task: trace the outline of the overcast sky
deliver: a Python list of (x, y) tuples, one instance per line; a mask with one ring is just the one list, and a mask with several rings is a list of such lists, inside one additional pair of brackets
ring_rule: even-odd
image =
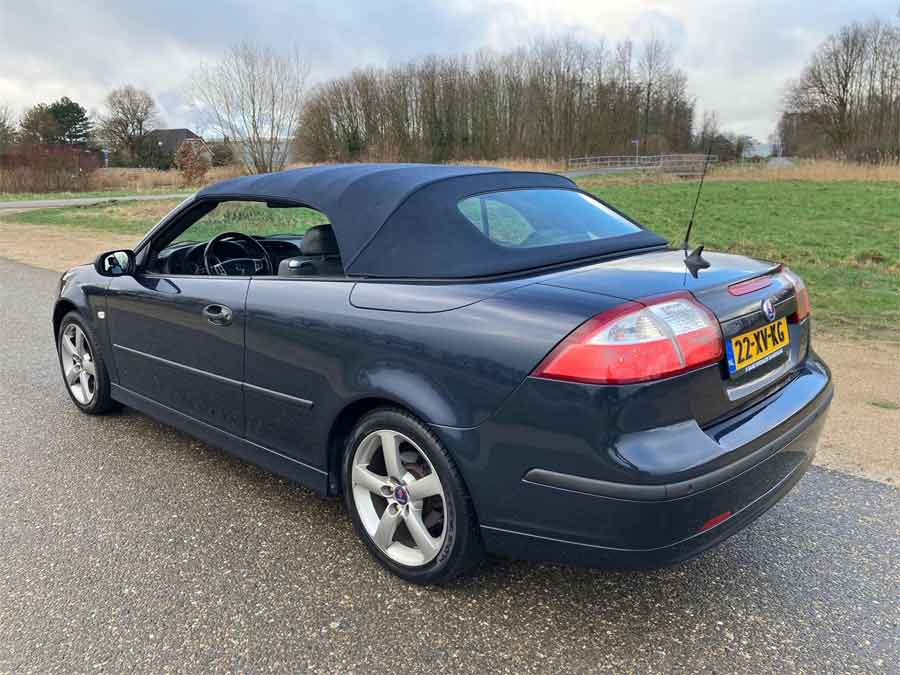
[(297, 46), (310, 64), (313, 81), (348, 73), (353, 67), (399, 63), (431, 53), (456, 54), (486, 47), (502, 51), (541, 37), (572, 35), (590, 40), (604, 37), (610, 42), (629, 37), (638, 42), (654, 31), (675, 45), (675, 60), (688, 74), (690, 91), (697, 97), (699, 110), (716, 109), (724, 128), (764, 140), (776, 125), (783, 83), (800, 71), (812, 50), (822, 39), (848, 21), (873, 18), (895, 19), (900, 0), (660, 0), (387, 0), (262, 0), (258, 3), (241, 0), (121, 0), (105, 2), (98, 0), (31, 2), (0, 0), (0, 102), (17, 112), (34, 103), (68, 95), (92, 111), (100, 108), (105, 92), (126, 82), (148, 90), (158, 100), (166, 126), (193, 126), (195, 121), (184, 107), (185, 80), (198, 62), (213, 59), (225, 47), (243, 39), (280, 46)]

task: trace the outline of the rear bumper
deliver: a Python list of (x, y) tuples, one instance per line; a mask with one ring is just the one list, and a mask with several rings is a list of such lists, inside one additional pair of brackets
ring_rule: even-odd
[[(532, 446), (520, 446), (518, 452), (491, 439), (498, 430), (487, 425), (477, 431), (477, 448), (470, 438), (456, 438), (470, 454), (458, 460), (477, 505), (485, 547), (496, 555), (590, 566), (651, 567), (673, 563), (696, 555), (743, 528), (780, 500), (800, 479), (812, 461), (833, 394), (829, 371), (813, 354), (799, 375), (777, 393), (732, 419), (702, 431), (693, 421), (615, 438), (612, 448), (586, 450), (556, 438), (555, 450), (548, 443), (541, 456), (530, 451)], [(634, 481), (609, 480), (586, 460), (591, 457), (614, 458), (633, 472)], [(641, 469), (641, 462), (651, 455), (664, 456), (670, 464), (655, 462), (652, 473)], [(477, 474), (499, 476), (487, 485)], [(732, 515), (714, 525), (708, 523), (728, 512)], [(497, 471), (483, 472), (486, 466), (498, 467)], [(584, 466), (585, 472), (564, 470)], [(511, 466), (506, 474), (499, 466)]]
[[(662, 541), (679, 532), (684, 533), (686, 524), (695, 533), (660, 546), (645, 548), (629, 548), (625, 536), (620, 547), (568, 540), (486, 526), (481, 529), (486, 547), (497, 554), (526, 559), (547, 560), (586, 566), (653, 567), (675, 563), (690, 558), (715, 545), (748, 525), (779, 501), (800, 480), (814, 457), (819, 434), (824, 423), (829, 397), (812, 416), (803, 420), (803, 429), (790, 440), (785, 441), (771, 456), (729, 479), (688, 496), (673, 499), (627, 500), (613, 508), (599, 503), (593, 506), (604, 511), (614, 511), (630, 527), (657, 531)], [(590, 509), (578, 508), (573, 504), (572, 517), (605, 517)], [(704, 523), (726, 511), (732, 514), (728, 519), (701, 532)], [(683, 484), (672, 484), (682, 490)]]

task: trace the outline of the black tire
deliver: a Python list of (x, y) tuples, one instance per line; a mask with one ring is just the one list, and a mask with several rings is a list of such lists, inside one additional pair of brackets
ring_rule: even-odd
[[(57, 335), (57, 347), (58, 359), (65, 389), (73, 403), (84, 413), (94, 415), (104, 414), (118, 408), (118, 404), (112, 399), (110, 391), (110, 380), (103, 353), (97, 338), (91, 327), (86, 323), (78, 312), (72, 311), (65, 315), (60, 323)], [(77, 399), (71, 390), (67, 382), (61, 354), (63, 337), (66, 331), (74, 323), (83, 333), (88, 343), (95, 367), (94, 382), (94, 394), (90, 401), (83, 403)]]
[[(471, 500), (456, 465), (438, 438), (417, 418), (403, 410), (395, 408), (379, 408), (362, 417), (349, 435), (343, 459), (343, 480), (345, 501), (356, 532), (376, 559), (388, 570), (406, 581), (418, 584), (440, 584), (448, 582), (477, 565), (484, 557), (477, 519)], [(385, 430), (399, 432), (415, 442), (427, 457), (440, 480), (444, 494), (444, 542), (434, 559), (422, 566), (407, 566), (389, 558), (378, 546), (365, 529), (358, 512), (353, 494), (351, 475), (355, 456), (365, 438), (374, 432)]]

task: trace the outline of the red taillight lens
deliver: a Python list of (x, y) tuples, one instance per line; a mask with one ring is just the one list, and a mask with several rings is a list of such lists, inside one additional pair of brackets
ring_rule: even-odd
[(625, 384), (664, 378), (719, 361), (724, 353), (722, 335), (716, 318), (687, 292), (635, 302), (628, 302), (589, 320), (573, 332), (550, 353), (532, 374), (537, 377), (600, 384)]
[(796, 312), (790, 318), (792, 322), (797, 322), (801, 321), (811, 314), (811, 306), (808, 289), (802, 279), (788, 268), (784, 268), (783, 274), (787, 280), (791, 283), (794, 288), (797, 307)]

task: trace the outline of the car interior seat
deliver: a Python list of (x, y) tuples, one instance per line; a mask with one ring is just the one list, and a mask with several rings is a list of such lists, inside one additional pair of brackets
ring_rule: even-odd
[(306, 232), (301, 243), (301, 255), (283, 260), (279, 265), (278, 276), (302, 276), (306, 275), (325, 276), (339, 276), (343, 274), (343, 268), (335, 235), (332, 227), (329, 223), (312, 227)]

